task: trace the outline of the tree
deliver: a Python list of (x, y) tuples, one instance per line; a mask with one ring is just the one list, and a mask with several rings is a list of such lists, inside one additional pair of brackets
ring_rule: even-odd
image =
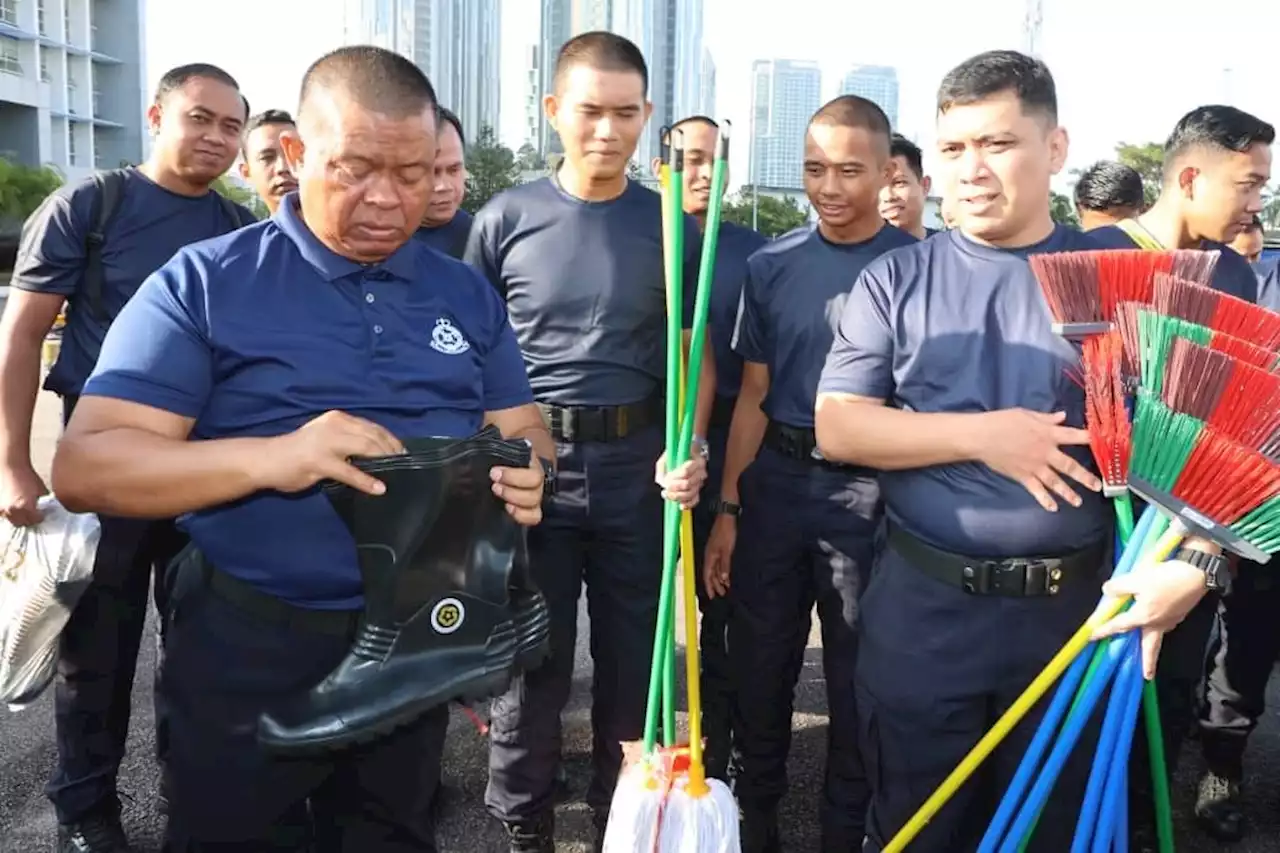
[(516, 162), (518, 167), (522, 172), (527, 171), (540, 171), (545, 169), (547, 165), (545, 160), (533, 145), (527, 142), (520, 147), (516, 153)]
[(265, 204), (252, 189), (232, 182), (224, 175), (216, 179), (210, 187), (224, 197), (247, 208), (257, 219), (264, 219), (269, 215)]
[(1050, 206), (1052, 219), (1056, 223), (1078, 228), (1080, 224), (1073, 201), (1069, 196), (1051, 191)]
[(0, 221), (21, 223), (52, 193), (64, 183), (62, 175), (50, 166), (28, 167), (0, 155)]
[[(753, 211), (753, 193), (750, 187), (744, 185), (736, 195), (725, 200), (722, 210), (722, 220), (749, 228), (755, 227), (760, 233), (769, 237), (775, 237), (800, 226), (808, 221), (808, 215), (792, 197), (781, 198), (761, 193), (758, 198), (758, 209)], [(753, 227), (753, 219), (758, 221)]]
[(499, 142), (492, 128), (485, 124), (480, 130), (466, 154), (467, 177), (466, 182), (466, 195), (462, 207), (470, 213), (475, 213), (497, 194), (519, 183), (520, 169), (513, 152)]
[(1138, 145), (1123, 143), (1118, 143), (1115, 149), (1118, 162), (1130, 166), (1142, 177), (1145, 203), (1148, 207), (1158, 198), (1163, 179), (1163, 145), (1154, 142)]

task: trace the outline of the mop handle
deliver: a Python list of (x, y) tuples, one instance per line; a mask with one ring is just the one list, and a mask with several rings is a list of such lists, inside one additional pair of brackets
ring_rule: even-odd
[[(881, 853), (901, 853), (1031, 709), (1089, 643), (1093, 631), (1119, 613), (1129, 601), (1130, 596), (1121, 596), (1096, 611), (1075, 633), (987, 733), (980, 740), (885, 847)], [(1184, 538), (1186, 531), (1178, 525), (1164, 535), (1149, 558), (1154, 562), (1163, 562)]]

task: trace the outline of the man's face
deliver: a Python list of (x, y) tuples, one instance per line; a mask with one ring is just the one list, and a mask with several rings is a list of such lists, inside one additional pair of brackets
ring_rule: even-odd
[(295, 164), (302, 210), (308, 225), (329, 248), (357, 262), (369, 263), (383, 260), (410, 239), (425, 215), (433, 190), (433, 170), (437, 147), (436, 118), (432, 105), (407, 118), (394, 118), (364, 110), (342, 92), (317, 92), (305, 106), (297, 138), (285, 136), (285, 152)]
[(697, 216), (707, 213), (710, 202), (714, 157), (718, 130), (705, 122), (695, 121), (681, 125), (678, 132), (683, 132), (684, 152), (683, 191), (683, 206), (686, 213)]
[(237, 89), (218, 81), (201, 77), (194, 77), (181, 87), (167, 94), (159, 104), (153, 104), (148, 111), (148, 122), (158, 157), (183, 180), (196, 185), (208, 185), (229, 170), (238, 153), (245, 120), (245, 104)]
[(807, 196), (823, 223), (836, 228), (846, 226), (877, 211), (879, 195), (889, 176), (888, 140), (864, 128), (836, 126), (820, 122), (811, 124), (806, 134), (804, 149), (804, 183)]
[(1251, 263), (1257, 262), (1264, 247), (1264, 234), (1261, 228), (1251, 227), (1238, 234), (1229, 246)]
[(1100, 211), (1082, 208), (1077, 208), (1077, 213), (1080, 220), (1082, 230), (1088, 231), (1115, 224), (1124, 220), (1136, 217), (1140, 212), (1137, 208), (1125, 206), (1116, 206)]
[(294, 131), (294, 126), (290, 124), (274, 123), (259, 126), (247, 135), (244, 146), (245, 158), (240, 167), (241, 176), (247, 180), (266, 204), (269, 210), (274, 213), (284, 195), (297, 189), (298, 184), (281, 150), (280, 139), (282, 133)]
[(423, 225), (433, 227), (444, 225), (452, 221), (464, 199), (466, 178), (464, 149), (460, 134), (449, 121), (440, 122), (437, 153), (434, 168), (434, 187)]
[(1048, 117), (1025, 113), (1017, 96), (1010, 91), (970, 105), (957, 105), (938, 115), (938, 139), (943, 197), (950, 200), (956, 224), (968, 235), (993, 244), (1016, 243), (1026, 232), (1048, 216), (1051, 177), (1062, 168), (1067, 152), (1067, 136), (1061, 128), (1049, 126)]
[(1225, 152), (1207, 149), (1192, 150), (1179, 174), (1179, 188), (1185, 201), (1185, 214), (1189, 223), (1200, 236), (1228, 244), (1250, 226), (1254, 217), (1263, 211), (1262, 193), (1270, 177), (1271, 153), (1269, 145), (1255, 144), (1243, 152)]
[(890, 179), (880, 194), (879, 213), (885, 220), (898, 227), (908, 231), (916, 229), (922, 224), (925, 201), (930, 187), (930, 179), (926, 177), (922, 179), (918, 178), (905, 156), (895, 156), (890, 159)]
[(549, 120), (560, 136), (567, 160), (588, 179), (598, 181), (617, 179), (625, 173), (652, 107), (645, 99), (643, 79), (637, 72), (598, 70), (586, 64), (576, 64), (567, 70), (558, 84), (556, 93), (544, 99), (544, 109)]

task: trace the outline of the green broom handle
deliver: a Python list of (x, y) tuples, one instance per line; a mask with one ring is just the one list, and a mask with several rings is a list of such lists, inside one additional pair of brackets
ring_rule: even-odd
[[(672, 165), (670, 176), (670, 202), (671, 280), (673, 284), (668, 313), (675, 321), (668, 334), (674, 333), (675, 346), (668, 351), (668, 381), (666, 395), (671, 421), (671, 436), (679, 438), (679, 385), (683, 346), (684, 238), (683, 183), (684, 159), (683, 132), (677, 129), (671, 133)], [(675, 566), (679, 557), (679, 527), (681, 520), (677, 512), (670, 531), (664, 530), (664, 570), (671, 579), (673, 588), (664, 635), (665, 639), (663, 694), (663, 740), (666, 747), (674, 746), (679, 738), (676, 726), (675, 605)], [(672, 455), (668, 449), (667, 462), (670, 471)], [(679, 447), (673, 439), (668, 447)], [(673, 357), (675, 365), (674, 372), (671, 367)]]

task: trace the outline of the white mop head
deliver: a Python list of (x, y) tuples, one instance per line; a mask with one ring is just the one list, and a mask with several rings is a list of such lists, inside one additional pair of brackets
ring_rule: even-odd
[(603, 853), (653, 853), (656, 848), (660, 819), (663, 812), (666, 786), (659, 766), (649, 758), (626, 765), (619, 777), (612, 801), (603, 844)]
[(661, 853), (741, 853), (739, 830), (739, 809), (734, 797), (726, 784), (716, 779), (707, 779), (709, 792), (696, 798), (687, 792), (687, 778), (683, 778), (670, 790), (663, 809), (661, 829), (657, 850)]

